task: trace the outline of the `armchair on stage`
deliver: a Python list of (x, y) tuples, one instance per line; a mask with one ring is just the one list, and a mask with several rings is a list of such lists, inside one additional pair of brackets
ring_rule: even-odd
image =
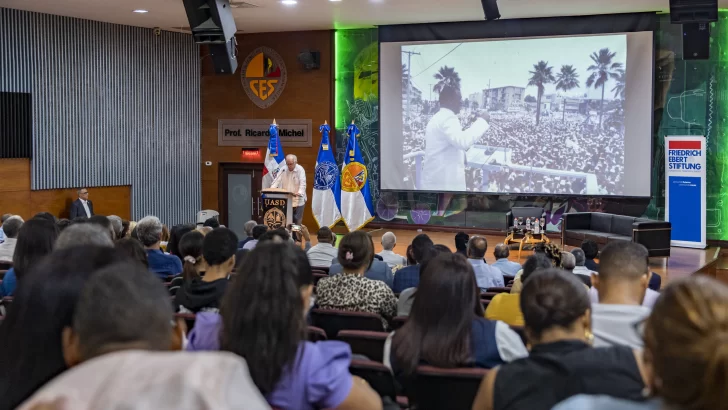
[[(545, 213), (543, 207), (514, 207), (506, 215), (506, 223), (508, 227), (508, 234), (504, 242), (507, 246), (514, 243), (519, 243), (519, 262), (524, 245), (532, 245), (542, 243), (550, 243), (545, 231), (545, 226), (541, 225), (541, 222), (545, 222)], [(527, 224), (530, 220), (534, 224)]]
[(284, 228), (293, 223), (293, 217), (292, 206), (294, 194), (289, 192), (284, 189), (274, 188), (269, 188), (261, 190), (263, 207), (263, 223), (272, 229)]

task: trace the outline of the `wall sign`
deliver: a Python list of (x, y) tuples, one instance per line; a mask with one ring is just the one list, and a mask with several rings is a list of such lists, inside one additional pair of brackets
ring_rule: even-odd
[[(244, 146), (248, 147), (263, 146), (267, 146), (269, 141), (269, 128), (274, 119), (229, 119), (229, 120), (218, 120), (218, 146)], [(281, 143), (285, 147), (312, 147), (312, 119), (275, 119), (279, 127), (279, 135)]]
[(249, 54), (243, 63), (241, 71), (241, 80), (246, 93), (255, 105), (263, 109), (270, 107), (279, 98), (283, 91), (287, 82), (287, 71), (283, 60), (279, 54), (272, 49), (267, 47), (259, 47)]
[(665, 220), (671, 222), (672, 226), (671, 241), (672, 246), (692, 247), (703, 249), (707, 247), (706, 232), (706, 151), (705, 138), (701, 136), (667, 136), (665, 140), (665, 168), (665, 190)]

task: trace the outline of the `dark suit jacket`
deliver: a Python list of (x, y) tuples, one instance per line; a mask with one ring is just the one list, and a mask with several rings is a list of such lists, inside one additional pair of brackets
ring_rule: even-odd
[[(70, 214), (70, 219), (72, 220), (79, 217), (87, 218), (86, 212), (80, 199), (78, 199), (71, 203)], [(92, 217), (94, 214), (93, 205), (91, 201), (87, 201), (89, 210)]]
[[(392, 272), (387, 263), (375, 259), (370, 267), (365, 273), (364, 277), (374, 280), (379, 280), (385, 282), (392, 289), (394, 278)], [(329, 269), (329, 275), (335, 275), (343, 273), (343, 267), (339, 264), (336, 258), (332, 262), (332, 264)]]

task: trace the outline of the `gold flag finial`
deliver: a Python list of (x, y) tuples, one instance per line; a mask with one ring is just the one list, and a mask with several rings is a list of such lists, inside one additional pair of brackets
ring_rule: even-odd
[(325, 120), (324, 125), (328, 125), (327, 120)]
[(276, 120), (274, 117), (273, 121), (273, 125), (277, 125)]

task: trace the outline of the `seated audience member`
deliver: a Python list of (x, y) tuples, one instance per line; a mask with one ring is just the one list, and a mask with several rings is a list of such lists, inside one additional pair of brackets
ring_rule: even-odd
[(595, 346), (625, 345), (634, 348), (642, 348), (643, 344), (642, 338), (635, 329), (635, 324), (643, 321), (650, 313), (650, 308), (642, 306), (649, 280), (648, 251), (644, 246), (627, 241), (614, 241), (606, 245), (600, 254), (600, 273), (592, 276), (594, 287), (599, 291), (599, 303), (592, 303), (592, 327), (595, 338)]
[(110, 247), (84, 246), (57, 250), (40, 261), (21, 279), (22, 285), (18, 287), (13, 301), (0, 328), (0, 362), (2, 366), (0, 373), (0, 392), (3, 408), (15, 408), (49, 380), (66, 370), (62, 349), (62, 330), (72, 325), (76, 305), (80, 294), (87, 280), (97, 270), (112, 263), (128, 260), (127, 256)]
[[(390, 367), (406, 387), (408, 378), (414, 377), (418, 365), (428, 365), (444, 368), (470, 367), (491, 368), (518, 358), (526, 357), (528, 353), (520, 337), (505, 322), (485, 320), (480, 294), (471, 265), (460, 255), (441, 253), (428, 262), (422, 273), (417, 295), (407, 322), (389, 338), (385, 347), (385, 363), (391, 359)], [(391, 355), (387, 356), (388, 344), (391, 338)]]
[(58, 229), (56, 225), (44, 219), (32, 219), (22, 225), (17, 235), (17, 240), (12, 261), (14, 266), (7, 271), (0, 285), (0, 297), (13, 296), (16, 290), (18, 280), (22, 281), (27, 272), (45, 256), (51, 253), (58, 236)]
[[(185, 262), (185, 280), (183, 286), (175, 295), (175, 305), (183, 312), (218, 311), (222, 297), (228, 285), (230, 273), (234, 271), (238, 239), (234, 232), (226, 228), (217, 228), (203, 238), (199, 232), (192, 232), (185, 235), (180, 243), (180, 249), (185, 248), (189, 249), (190, 254), (184, 256)], [(195, 266), (200, 256), (194, 257), (195, 252), (194, 248), (201, 245), (202, 256), (206, 263), (205, 275), (201, 278)], [(196, 263), (192, 263), (193, 256)]]
[(329, 227), (323, 227), (318, 230), (317, 236), (318, 244), (312, 247), (306, 252), (311, 266), (316, 267), (330, 267), (332, 263), (332, 259), (337, 257), (338, 252), (335, 247), (336, 241), (336, 237)]
[(453, 253), (448, 246), (447, 246), (443, 244), (435, 244), (434, 247), (435, 248), (440, 252), (449, 253)]
[(182, 237), (189, 232), (195, 231), (195, 226), (191, 224), (174, 225), (170, 231), (169, 240), (167, 244), (167, 252), (171, 255), (176, 255), (181, 261), (182, 259), (179, 249), (179, 243)]
[(63, 329), (63, 356), (70, 369), (49, 382), (20, 408), (29, 410), (60, 399), (64, 400), (64, 408), (77, 409), (123, 408), (190, 409), (232, 408), (244, 403), (246, 408), (264, 409), (268, 406), (247, 375), (243, 361), (235, 356), (221, 353), (202, 353), (199, 357), (189, 353), (161, 353), (170, 350), (179, 350), (182, 346), (184, 322), (175, 322), (173, 309), (166, 301), (167, 293), (162, 285), (154, 276), (137, 264), (128, 262), (109, 266), (94, 273), (80, 294), (72, 325)]
[(412, 254), (416, 262), (415, 265), (398, 270), (393, 283), (393, 291), (396, 293), (400, 293), (404, 290), (410, 288), (416, 288), (419, 283), (420, 264), (421, 264), (426, 254), (430, 254), (434, 244), (427, 234), (419, 234), (412, 240)]
[(213, 229), (219, 228), (220, 226), (220, 224), (217, 218), (218, 217), (210, 217), (212, 218), (208, 218), (203, 224), (204, 227), (210, 227)]
[[(388, 287), (392, 288), (393, 284), (393, 274), (388, 264), (387, 263), (374, 258), (375, 254), (372, 254), (372, 259), (363, 277), (373, 280), (378, 280), (384, 282)], [(342, 273), (344, 269), (337, 256), (332, 262), (332, 264), (329, 269), (329, 275), (337, 275)], [(373, 241), (370, 234), (369, 237), (372, 243), (372, 249), (374, 248)]]
[(574, 255), (575, 259), (575, 267), (572, 272), (575, 274), (591, 277), (592, 271), (585, 267), (586, 259), (584, 251), (580, 248), (575, 248), (571, 250), (572, 255)]
[(33, 218), (36, 219), (40, 218), (45, 219), (54, 223), (58, 222), (57, 221), (57, 219), (55, 216), (48, 212), (41, 212), (34, 215)]
[(95, 215), (89, 218), (86, 222), (96, 224), (100, 226), (109, 232), (110, 238), (113, 242), (115, 239), (115, 235), (113, 225), (110, 219), (105, 216), (99, 215)]
[[(561, 252), (561, 263), (560, 267), (564, 270), (568, 272), (573, 273), (576, 266), (576, 258), (572, 253), (568, 252)], [(592, 283), (591, 278), (583, 275), (577, 275), (576, 278), (580, 280), (586, 286), (591, 289)]]
[[(184, 281), (190, 281), (203, 277), (208, 268), (208, 264), (203, 256), (203, 248), (205, 237), (199, 232), (194, 230), (185, 234), (178, 243), (178, 251), (183, 261), (183, 272), (182, 274)], [(237, 255), (236, 257), (236, 265), (237, 263)]]
[(306, 317), (313, 289), (313, 276), (305, 252), (286, 241), (279, 242), (265, 241), (248, 254), (245, 264), (237, 272), (223, 301), (220, 315), (205, 313), (198, 314), (194, 329), (190, 335), (190, 348), (197, 350), (213, 350), (219, 348), (234, 353), (246, 359), (253, 381), (272, 407), (285, 410), (307, 410), (316, 408), (359, 409), (381, 409), (381, 399), (365, 382), (349, 373), (348, 369), (351, 359), (351, 350), (347, 344), (337, 341), (329, 341), (314, 343), (306, 341)]
[(396, 237), (394, 233), (390, 232), (387, 232), (382, 235), (381, 242), (383, 249), (378, 255), (381, 256), (383, 261), (391, 268), (407, 266), (407, 262), (406, 258), (400, 255), (396, 254), (393, 250), (396, 246)]
[(593, 260), (598, 257), (599, 251), (598, 246), (596, 242), (590, 239), (586, 239), (581, 243), (581, 248), (584, 252), (586, 260), (584, 266), (588, 269), (595, 272), (599, 272), (599, 265)]
[(144, 248), (138, 240), (130, 238), (123, 238), (116, 241), (114, 247), (118, 249), (127, 255), (133, 260), (138, 262), (145, 267), (148, 268), (148, 263), (147, 254)]
[(504, 280), (502, 272), (498, 269), (487, 264), (484, 259), (487, 249), (487, 241), (485, 237), (473, 236), (468, 243), (468, 262), (472, 265), (477, 283), (479, 288), (483, 291), (490, 287), (504, 287)]
[[(407, 288), (399, 296), (397, 304), (397, 316), (409, 316), (417, 292), (417, 288)], [(426, 269), (429, 262), (441, 253), (449, 254), (453, 254), (450, 250), (444, 251), (436, 247), (431, 247), (428, 253), (426, 253), (420, 266), (421, 270)], [(462, 254), (455, 253), (459, 256)]]
[[(397, 299), (390, 288), (384, 282), (363, 277), (372, 262), (374, 252), (373, 241), (368, 233), (361, 231), (355, 231), (346, 235), (339, 245), (339, 254), (338, 259), (343, 270), (342, 274), (321, 279), (318, 283), (316, 304), (321, 308), (375, 313), (382, 315), (385, 320), (394, 317), (396, 310)], [(380, 262), (387, 268), (388, 267), (384, 262)]]
[(64, 218), (65, 219), (59, 219), (56, 224), (59, 230), (59, 232), (64, 230), (64, 229), (68, 227), (73, 223), (69, 220)]
[(269, 231), (268, 226), (263, 224), (259, 224), (252, 229), (253, 239), (246, 242), (242, 249), (250, 250), (254, 249), (258, 242), (261, 236)]
[(413, 266), (417, 264), (413, 254), (413, 248), (411, 244), (407, 246), (406, 252), (407, 266)]
[[(512, 326), (524, 326), (524, 321), (520, 306), (520, 289), (518, 292), (504, 293), (499, 293), (492, 298), (485, 311), (485, 318), (492, 320), (500, 320)], [(544, 270), (552, 267), (551, 261), (542, 254), (534, 253), (524, 262), (521, 278), (524, 282), (538, 270)]]
[(253, 240), (253, 228), (259, 224), (254, 220), (249, 220), (251, 221), (247, 221), (244, 225), (244, 229), (246, 236), (247, 237), (239, 241), (238, 248), (242, 249), (247, 242)]
[(107, 217), (109, 220), (111, 222), (114, 234), (114, 238), (112, 239), (116, 240), (121, 239), (122, 235), (123, 227), (122, 219), (118, 216), (114, 215), (111, 215)]
[(520, 269), (521, 271), (521, 265), (515, 262), (509, 261), (508, 259), (510, 252), (509, 246), (502, 243), (500, 243), (495, 246), (494, 253), (496, 260), (491, 266), (500, 270), (503, 275), (511, 276), (515, 276)]
[(128, 237), (133, 238), (138, 240), (138, 236), (135, 235), (137, 222), (135, 221), (129, 221), (129, 226), (127, 231), (125, 237)]
[[(534, 246), (533, 251), (534, 254), (540, 254), (546, 257), (551, 263), (552, 267), (561, 268), (561, 251), (559, 247), (552, 243), (539, 243)], [(511, 288), (511, 293), (520, 293), (522, 288), (521, 271), (516, 276), (513, 284)]]
[(0, 218), (0, 244), (4, 242), (5, 238), (3, 227), (2, 227), (6, 220), (7, 220), (14, 215), (11, 214), (3, 214)]
[(195, 229), (204, 235), (206, 235), (209, 233), (213, 230), (213, 228), (208, 226), (202, 226), (197, 228)]
[[(728, 363), (728, 357), (723, 353), (726, 347), (725, 336), (728, 331), (728, 286), (704, 275), (694, 275), (685, 278), (674, 280), (664, 289), (651, 314), (644, 324), (644, 361), (646, 372), (648, 390), (656, 399), (645, 402), (631, 402), (604, 396), (576, 396), (553, 409), (558, 410), (623, 410), (656, 410), (679, 409), (706, 410), (724, 409), (728, 400), (725, 387), (722, 382)], [(602, 270), (605, 262), (600, 258)]]
[(15, 250), (18, 234), (24, 222), (20, 216), (13, 216), (4, 221), (3, 228), (5, 235), (5, 240), (0, 246), (0, 263), (11, 263), (13, 259), (13, 255)]
[(587, 292), (582, 283), (572, 274), (559, 269), (549, 269), (535, 274), (524, 283), (520, 301), (525, 323), (525, 329), (531, 348), (529, 357), (517, 360), (494, 369), (485, 376), (472, 409), (508, 410), (512, 409), (547, 410), (565, 399), (578, 394), (601, 394), (641, 401), (644, 387), (640, 360), (641, 354), (625, 346), (594, 348), (589, 344), (592, 340), (590, 302)]
[(182, 264), (180, 260), (177, 256), (166, 254), (160, 249), (161, 244), (162, 224), (156, 216), (147, 216), (138, 222), (136, 229), (140, 241), (147, 251), (149, 269), (159, 277), (163, 279), (180, 274), (182, 271)]
[(460, 232), (455, 235), (455, 242), (456, 252), (466, 257), (467, 259), (467, 249), (470, 238), (469, 235), (463, 232)]
[(97, 224), (87, 223), (75, 223), (65, 229), (59, 235), (55, 245), (55, 249), (64, 249), (79, 246), (100, 246), (113, 248), (114, 244), (110, 237), (109, 232), (105, 229)]

